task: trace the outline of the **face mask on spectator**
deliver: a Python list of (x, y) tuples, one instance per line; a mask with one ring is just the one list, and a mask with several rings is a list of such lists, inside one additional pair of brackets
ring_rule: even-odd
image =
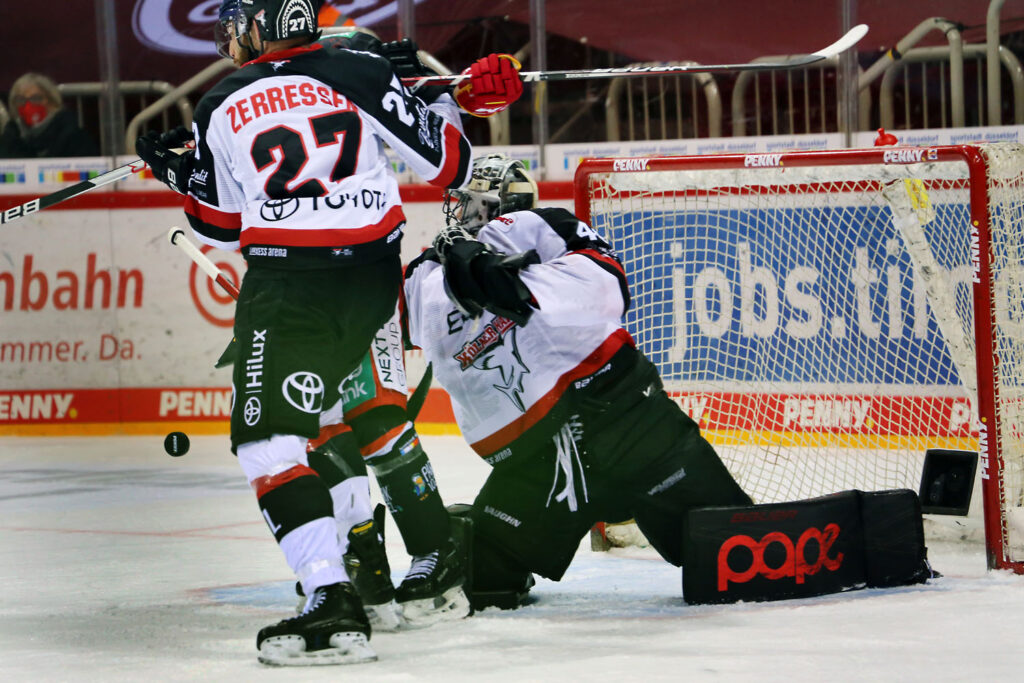
[(34, 102), (30, 100), (18, 106), (17, 110), (22, 120), (27, 126), (32, 127), (43, 121), (48, 116), (48, 109), (45, 104)]

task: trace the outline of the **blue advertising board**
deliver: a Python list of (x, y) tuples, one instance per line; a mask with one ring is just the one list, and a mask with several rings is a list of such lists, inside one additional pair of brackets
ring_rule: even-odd
[[(738, 208), (610, 213), (596, 216), (594, 227), (609, 239), (623, 261), (632, 286), (632, 305), (624, 320), (628, 329), (668, 382), (764, 383), (947, 386), (961, 383), (906, 246), (886, 206), (792, 206), (785, 208)], [(961, 317), (970, 315), (971, 273), (968, 206), (942, 203), (930, 225), (963, 225), (965, 230), (944, 241), (944, 252), (932, 254)]]

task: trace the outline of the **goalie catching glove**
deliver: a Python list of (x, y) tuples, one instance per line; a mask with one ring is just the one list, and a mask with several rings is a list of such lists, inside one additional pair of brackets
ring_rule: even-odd
[(140, 158), (149, 165), (155, 178), (166, 184), (173, 190), (181, 194), (187, 194), (189, 180), (193, 168), (194, 152), (190, 149), (182, 153), (176, 152), (173, 148), (180, 147), (194, 139), (192, 132), (180, 126), (162, 134), (152, 131), (136, 139), (135, 149)]
[(455, 87), (454, 98), (460, 107), (474, 116), (487, 117), (504, 110), (521, 96), (523, 87), (519, 72), (521, 65), (511, 54), (492, 54), (478, 60), (462, 73), (467, 78)]
[(533, 313), (536, 303), (531, 293), (519, 276), (519, 272), (527, 266), (540, 263), (540, 259), (535, 250), (529, 250), (520, 254), (506, 255), (494, 252), (489, 246), (474, 239), (457, 238), (453, 240), (439, 240), (434, 243), (443, 267), (445, 292), (463, 313), (471, 318), (478, 318), (485, 310), (508, 319), (521, 326), (526, 324)]

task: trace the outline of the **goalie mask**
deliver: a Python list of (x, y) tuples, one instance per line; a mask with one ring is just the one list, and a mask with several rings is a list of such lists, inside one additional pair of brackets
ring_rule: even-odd
[[(236, 0), (240, 9), (235, 16), (234, 30), (239, 39), (239, 43), (253, 54), (260, 54), (251, 43), (251, 39), (247, 35), (251, 26), (255, 25), (263, 44), (301, 37), (317, 38), (320, 33), (318, 27), (318, 15), (323, 0)], [(225, 5), (231, 5), (233, 0), (224, 0), (221, 7), (223, 11)]]
[(520, 160), (510, 158), (503, 154), (491, 154), (474, 160), (471, 179), (464, 188), (451, 190), (445, 193), (443, 209), (448, 226), (457, 226), (473, 233), (492, 219), (506, 213), (533, 208), (537, 200), (537, 185)]

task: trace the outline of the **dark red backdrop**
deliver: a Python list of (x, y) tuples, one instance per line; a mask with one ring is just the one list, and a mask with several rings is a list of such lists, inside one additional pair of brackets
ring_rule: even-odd
[[(765, 55), (805, 52), (825, 45), (840, 34), (839, 0), (548, 0), (547, 31), (641, 60), (693, 60), (705, 63), (740, 62)], [(121, 79), (126, 80), (164, 80), (178, 84), (214, 59), (211, 36), (218, 0), (116, 0)], [(6, 2), (0, 27), (0, 43), (6, 47), (0, 65), (0, 91), (6, 91), (13, 79), (28, 69), (47, 73), (60, 82), (91, 81), (100, 78), (94, 1), (56, 3)], [(965, 38), (971, 42), (984, 42), (986, 0), (915, 0), (899, 3), (888, 0), (858, 0), (858, 20), (872, 27), (859, 49), (866, 53), (890, 46), (926, 17), (941, 16), (966, 24)], [(467, 24), (477, 18), (507, 16), (512, 22), (529, 23), (529, 0), (421, 0), (416, 6), (417, 36), (422, 47), (440, 53)], [(327, 0), (390, 38), (395, 30), (396, 0)], [(1004, 33), (1024, 27), (1024, 0), (1007, 0), (1001, 12)], [(549, 63), (549, 68), (573, 68), (577, 65)], [(935, 44), (942, 38), (935, 33), (928, 42)], [(466, 46), (471, 59), (475, 46)]]

